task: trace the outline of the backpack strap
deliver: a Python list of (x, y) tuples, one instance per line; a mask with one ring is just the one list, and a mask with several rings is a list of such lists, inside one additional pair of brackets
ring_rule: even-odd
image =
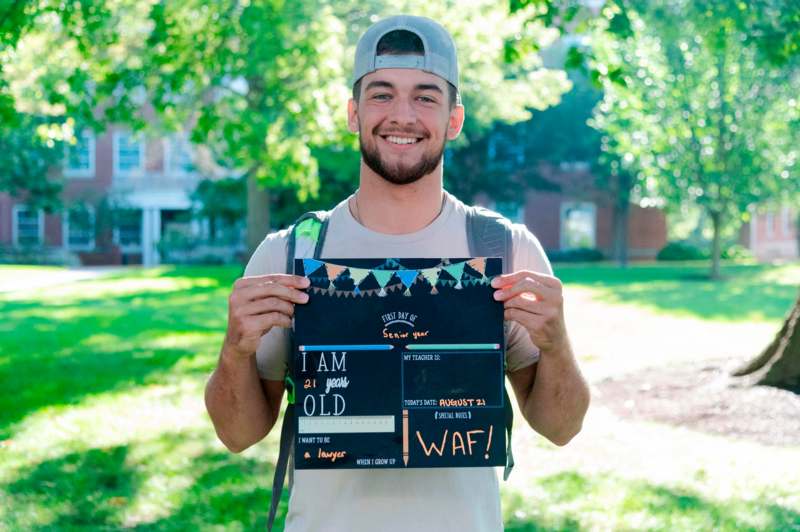
[(501, 257), (503, 261), (503, 273), (511, 272), (513, 256), (511, 222), (506, 218), (495, 212), (480, 206), (468, 206), (467, 211), (467, 235), (470, 257)]
[[(289, 474), (289, 492), (293, 486), (293, 469), (290, 465), (295, 435), (294, 411), (295, 405), (295, 384), (292, 379), (292, 370), (293, 358), (291, 354), (288, 358), (289, 365), (285, 379), (285, 384), (287, 392), (287, 405), (282, 422), (278, 458), (274, 473), (270, 506), (267, 523), (267, 530), (271, 531), (273, 527), (278, 505), (282, 494), (287, 470)], [(294, 272), (294, 258), (312, 258), (319, 259), (323, 248), (330, 215), (330, 211), (313, 211), (303, 215), (288, 229), (286, 272), (290, 273)]]
[[(512, 225), (510, 221), (499, 214), (485, 208), (476, 206), (468, 206), (467, 211), (467, 237), (470, 256), (475, 257), (502, 257), (503, 272), (508, 273), (513, 269), (513, 250)], [(507, 440), (506, 451), (507, 458), (504, 473), (504, 480), (507, 480), (514, 466), (514, 461), (511, 442), (513, 423), (513, 407), (507, 390), (504, 385), (504, 403), (506, 436)]]

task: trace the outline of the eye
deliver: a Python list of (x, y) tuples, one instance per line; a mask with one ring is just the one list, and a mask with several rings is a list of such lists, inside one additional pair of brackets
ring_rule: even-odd
[(418, 99), (419, 100), (425, 103), (436, 103), (436, 100), (433, 98), (429, 96), (419, 96)]
[(386, 93), (378, 93), (371, 96), (371, 99), (375, 100), (384, 101), (391, 99), (391, 95), (390, 95)]

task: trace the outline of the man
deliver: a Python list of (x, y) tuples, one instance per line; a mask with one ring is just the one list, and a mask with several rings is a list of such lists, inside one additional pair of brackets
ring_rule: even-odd
[[(449, 34), (435, 22), (421, 17), (401, 16), (380, 21), (368, 29), (357, 45), (352, 99), (348, 102), (348, 125), (359, 137), (362, 154), (359, 189), (332, 210), (322, 257), (461, 257), (469, 255), (465, 227), (465, 205), (442, 189), (442, 155), (446, 142), (456, 138), (464, 122), (464, 108), (458, 101), (458, 77), (455, 47)], [(230, 298), (228, 328), (218, 365), (207, 386), (206, 404), (220, 439), (234, 452), (240, 452), (265, 437), (277, 422), (290, 347), (289, 335), (294, 305), (308, 302), (308, 279), (285, 274), (287, 230), (268, 235), (251, 258), (243, 277), (236, 282)], [(360, 530), (471, 531), (502, 530), (498, 481), (492, 468), (456, 468), (446, 469), (296, 471), (286, 526), (287, 531)], [(504, 303), (507, 332), (507, 371), (523, 416), (533, 429), (562, 446), (579, 432), (589, 401), (589, 392), (571, 350), (564, 321), (561, 283), (554, 276), (538, 241), (522, 225), (513, 226), (513, 273), (493, 279), (494, 298)]]

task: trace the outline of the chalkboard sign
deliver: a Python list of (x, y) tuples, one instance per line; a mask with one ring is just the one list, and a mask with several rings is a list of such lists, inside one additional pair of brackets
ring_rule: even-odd
[(492, 298), (491, 278), (503, 271), (500, 258), (454, 259), (296, 259), (295, 272), (311, 279), (309, 303), (295, 306), (294, 345), (290, 368), (295, 387), (295, 469), (440, 467), (480, 467), (505, 465), (503, 305)]

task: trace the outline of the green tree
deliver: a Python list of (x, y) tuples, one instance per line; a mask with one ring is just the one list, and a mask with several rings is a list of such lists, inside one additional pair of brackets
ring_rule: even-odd
[(56, 210), (60, 204), (59, 197), (62, 183), (50, 175), (51, 168), (61, 162), (63, 154), (63, 143), (52, 137), (51, 132), (60, 132), (60, 124), (54, 124), (45, 118), (37, 117), (19, 113), (9, 113), (10, 120), (0, 125), (0, 191), (6, 192), (34, 208), (42, 208), (49, 212)]
[(732, 21), (697, 8), (690, 2), (669, 2), (662, 5), (651, 4), (639, 14), (627, 13), (634, 25), (634, 33), (625, 39), (596, 39), (595, 53), (599, 60), (625, 61), (627, 70), (622, 83), (605, 82), (604, 99), (595, 118), (595, 124), (615, 141), (604, 146), (638, 174), (648, 187), (672, 205), (691, 200), (704, 208), (713, 225), (711, 277), (719, 278), (720, 235), (724, 226), (745, 219), (749, 205), (779, 198), (797, 183), (798, 177), (795, 162), (800, 154), (793, 141), (800, 132), (800, 107), (795, 97), (800, 91), (799, 71), (786, 65), (776, 66), (765, 61)]
[[(674, 200), (681, 187), (705, 208), (720, 212), (715, 229), (724, 222), (723, 214), (741, 215), (742, 205), (772, 197), (796, 198), (799, 185), (796, 144), (798, 136), (797, 64), (800, 59), (800, 7), (792, 0), (765, 1), (761, 0), (701, 0), (653, 3), (642, 0), (605, 0), (593, 14), (579, 0), (510, 0), (510, 9), (565, 31), (595, 32), (594, 47), (572, 50), (572, 64), (582, 64), (610, 94), (595, 124), (605, 131), (604, 153), (622, 175), (636, 176), (628, 181), (639, 184), (640, 194), (661, 191)], [(758, 356), (733, 372), (754, 384), (767, 384), (800, 390), (800, 296), (773, 340)], [(686, 159), (685, 169), (675, 162), (680, 158)], [(719, 274), (715, 259), (711, 275)]]
[[(270, 227), (269, 208), (274, 202), (267, 190), (288, 201), (291, 195), (304, 204), (319, 194), (319, 166), (338, 159), (342, 150), (357, 156), (355, 138), (345, 131), (344, 109), (349, 90), (348, 73), (357, 36), (378, 16), (403, 11), (428, 15), (443, 22), (453, 33), (460, 50), (464, 102), (468, 109), (464, 141), (496, 119), (519, 120), (529, 117), (529, 108), (543, 108), (556, 102), (569, 84), (562, 72), (543, 69), (534, 53), (521, 56), (519, 63), (503, 63), (507, 40), (523, 36), (537, 42), (547, 40), (548, 32), (541, 23), (526, 24), (523, 16), (511, 16), (496, 2), (480, 0), (459, 17), (448, 16), (459, 5), (454, 0), (433, 5), (421, 1), (319, 2), (282, 0), (154, 2), (86, 0), (80, 3), (43, 2), (12, 12), (28, 33), (15, 32), (2, 53), (8, 68), (2, 73), (17, 107), (33, 108), (58, 116), (68, 115), (95, 128), (118, 121), (140, 129), (153, 121), (145, 120), (148, 102), (154, 108), (160, 129), (191, 129), (193, 141), (208, 145), (218, 162), (245, 176), (248, 186), (248, 243), (252, 248)], [(340, 183), (353, 182), (357, 175), (329, 165), (325, 171)]]

